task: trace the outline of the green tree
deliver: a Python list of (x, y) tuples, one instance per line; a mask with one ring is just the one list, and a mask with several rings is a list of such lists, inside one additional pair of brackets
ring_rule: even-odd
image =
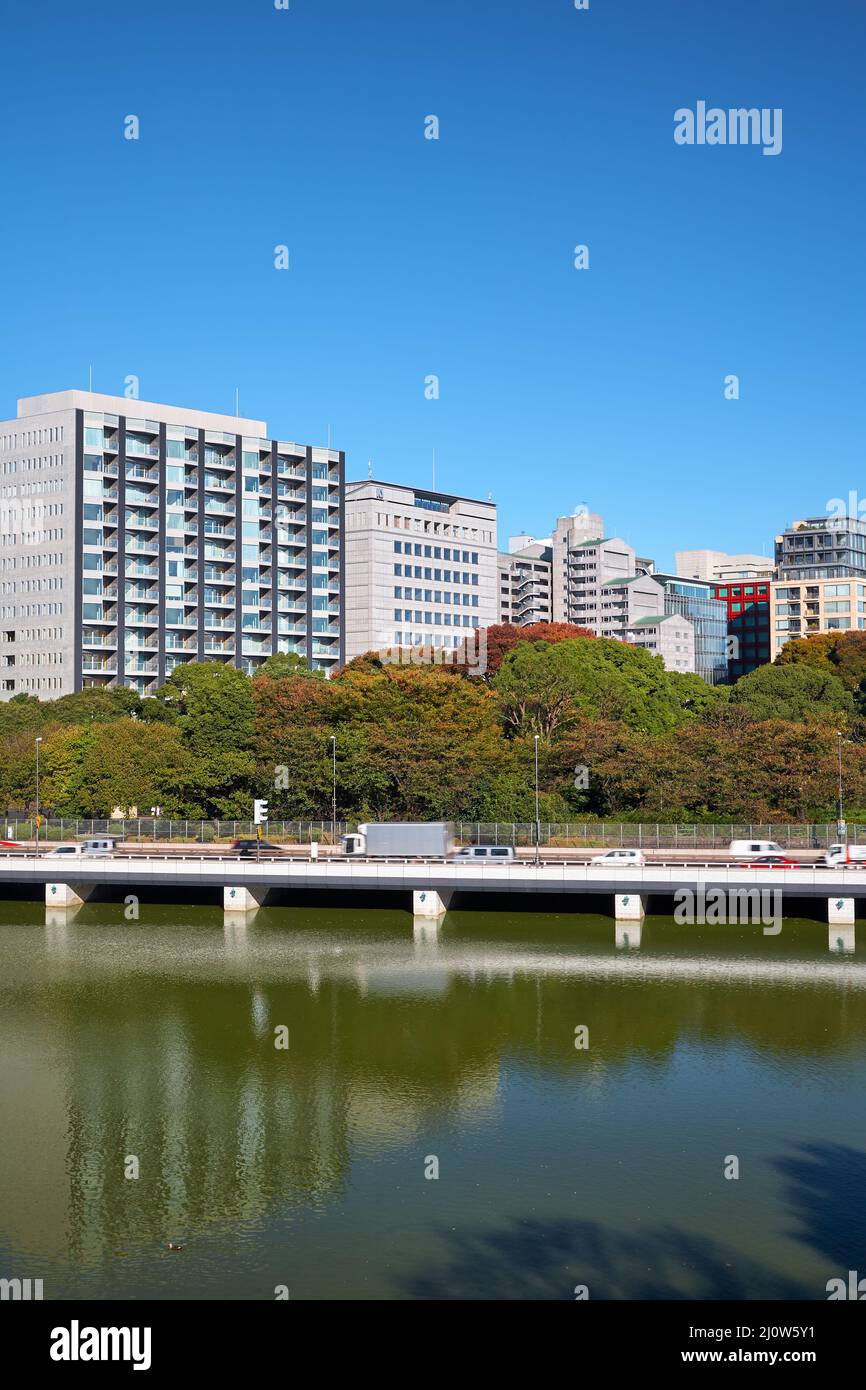
[(854, 714), (854, 700), (837, 677), (810, 665), (796, 664), (765, 665), (740, 678), (731, 689), (730, 704), (744, 708), (754, 720), (780, 719), (795, 722), (847, 722)]

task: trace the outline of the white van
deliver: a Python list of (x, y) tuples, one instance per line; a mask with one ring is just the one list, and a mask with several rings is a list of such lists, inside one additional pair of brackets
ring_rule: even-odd
[(755, 840), (738, 839), (730, 841), (729, 852), (732, 856), (741, 857), (754, 857), (769, 854), (783, 854), (784, 852), (778, 843), (768, 840)]
[(45, 857), (101, 857), (113, 855), (115, 850), (115, 839), (108, 837), (93, 837), (82, 841), (54, 846), (45, 852)]
[(850, 845), (838, 843), (829, 846), (822, 857), (822, 863), (828, 867), (842, 867), (846, 866), (859, 867), (866, 867), (866, 845)]

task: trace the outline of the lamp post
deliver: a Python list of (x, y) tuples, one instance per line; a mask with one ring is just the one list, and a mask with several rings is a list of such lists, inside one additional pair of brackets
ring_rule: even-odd
[(840, 841), (846, 836), (846, 828), (843, 816), (843, 793), (842, 770), (842, 746), (843, 736), (842, 732), (837, 730), (838, 770), (837, 822), (837, 834)]
[(536, 865), (539, 861), (540, 845), (539, 793), (539, 778), (538, 765), (539, 737), (536, 733), (534, 737), (535, 781), (535, 858)]
[(40, 806), (40, 745), (42, 741), (42, 737), (38, 735), (35, 739), (36, 761), (36, 800), (35, 831), (36, 857), (38, 857), (39, 851)]
[(332, 747), (332, 850), (335, 845), (336, 839), (336, 738), (332, 735), (330, 739)]

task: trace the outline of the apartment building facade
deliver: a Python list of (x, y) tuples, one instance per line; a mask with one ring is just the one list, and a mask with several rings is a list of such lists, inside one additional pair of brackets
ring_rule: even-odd
[(346, 565), (345, 574), (346, 660), (370, 651), (408, 651), (421, 646), (446, 652), (460, 649), (475, 632), (499, 621), (496, 504), (425, 489), (367, 479), (346, 484)]
[(780, 581), (817, 581), (866, 576), (866, 521), (856, 517), (835, 518), (824, 515), (795, 521), (775, 540), (776, 578)]
[(24, 692), (48, 699), (93, 685), (126, 686), (148, 695), (181, 663), (223, 660), (252, 674), (271, 654), (295, 652), (312, 668), (330, 672), (344, 660), (344, 625), (341, 596), (344, 567), (344, 456), (339, 452), (269, 438), (264, 421), (75, 390), (19, 399), (17, 418), (0, 423), (0, 499), (4, 512), (0, 556), (0, 699)]
[(839, 633), (853, 630), (866, 631), (866, 578), (851, 577), (822, 579), (812, 577), (806, 580), (781, 579), (771, 584), (772, 656), (777, 655), (787, 641), (825, 633)]
[(559, 623), (573, 623), (588, 626), (587, 621), (576, 614), (585, 610), (584, 595), (587, 559), (583, 552), (587, 542), (600, 542), (604, 536), (604, 522), (602, 516), (579, 507), (572, 515), (558, 517), (551, 539), (551, 598), (552, 620)]
[(499, 552), (498, 559), (499, 622), (523, 627), (552, 621), (552, 550), (550, 542), (530, 540), (521, 537), (511, 539), (508, 553)]

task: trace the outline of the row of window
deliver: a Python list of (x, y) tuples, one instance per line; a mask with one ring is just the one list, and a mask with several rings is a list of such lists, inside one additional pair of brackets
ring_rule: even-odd
[(466, 563), (479, 564), (479, 552), (462, 551), (448, 547), (425, 545), (415, 543), (394, 541), (394, 552), (399, 554), (412, 555), (424, 558), (442, 559)]
[(457, 592), (422, 589), (418, 588), (412, 589), (407, 586), (394, 586), (394, 598), (412, 599), (429, 603), (471, 606), (479, 607), (479, 598), (477, 594), (461, 594)]
[(447, 583), (462, 583), (468, 586), (478, 586), (479, 582), (478, 574), (427, 567), (406, 565), (394, 563), (394, 573), (396, 577), (415, 578)]

